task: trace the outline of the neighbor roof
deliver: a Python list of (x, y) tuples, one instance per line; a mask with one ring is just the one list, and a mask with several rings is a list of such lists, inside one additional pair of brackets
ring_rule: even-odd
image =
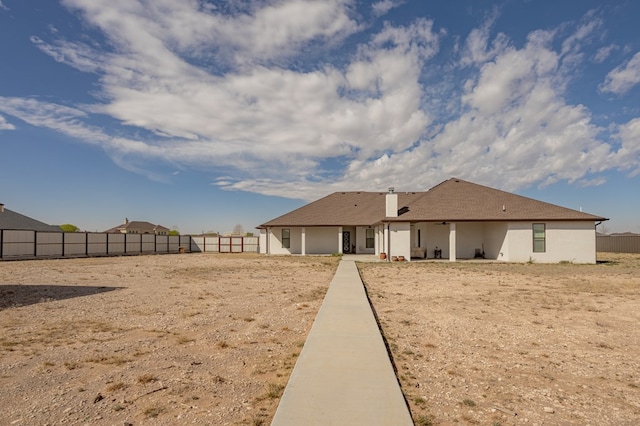
[(0, 229), (26, 230), (45, 231), (50, 231), (61, 232), (60, 226), (49, 225), (43, 222), (31, 218), (11, 210), (5, 207), (0, 209)]
[(160, 230), (170, 230), (162, 225), (155, 225), (149, 222), (143, 221), (129, 221), (118, 226), (105, 231), (105, 233), (119, 233), (123, 229), (127, 229), (138, 230), (143, 232), (147, 232), (151, 233)]
[(336, 192), (263, 224), (258, 228), (280, 226), (368, 226), (385, 221), (418, 222), (508, 221), (602, 221), (608, 219), (480, 185), (455, 178), (451, 178), (425, 192), (398, 192), (398, 201), (399, 217), (385, 218), (386, 200), (386, 192)]

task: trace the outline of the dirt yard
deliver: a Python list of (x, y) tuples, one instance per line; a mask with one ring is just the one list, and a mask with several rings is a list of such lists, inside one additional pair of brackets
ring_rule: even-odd
[[(151, 256), (0, 262), (0, 425), (184, 425), (268, 425), (274, 413), (280, 396), (337, 265), (338, 257), (269, 257), (254, 255), (177, 254)], [(496, 426), (517, 424), (636, 425), (640, 416), (640, 255), (608, 255), (597, 265), (557, 265), (460, 262), (362, 263), (358, 265), (388, 341), (405, 395), (417, 425), (475, 424)]]
[(454, 425), (467, 424), (490, 425), (640, 425), (640, 255), (601, 255), (599, 265), (559, 265), (482, 263), (385, 263), (359, 264), (362, 276), (392, 352), (399, 379), (417, 425)]
[(269, 424), (297, 357), (337, 266), (338, 257), (269, 257), (254, 255), (177, 254), (149, 256), (0, 262), (0, 425), (139, 425), (143, 424), (184, 425)]

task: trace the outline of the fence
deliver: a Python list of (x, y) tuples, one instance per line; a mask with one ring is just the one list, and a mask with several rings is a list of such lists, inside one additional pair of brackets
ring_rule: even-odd
[(79, 257), (138, 254), (178, 253), (191, 246), (191, 236), (176, 236), (145, 234), (80, 233), (74, 233), (22, 230), (16, 230), (0, 229), (0, 259), (46, 258)]
[(7, 260), (33, 258), (52, 258), (150, 254), (192, 252), (211, 252), (226, 253), (259, 252), (259, 237), (232, 237), (176, 236), (145, 234), (127, 234), (78, 232), (74, 233), (24, 230), (18, 230), (0, 229), (0, 260)]
[(596, 251), (599, 252), (628, 253), (640, 253), (640, 235), (634, 236), (596, 236)]
[(224, 253), (259, 252), (259, 237), (222, 236), (218, 237), (192, 236), (190, 251), (195, 252), (213, 252)]

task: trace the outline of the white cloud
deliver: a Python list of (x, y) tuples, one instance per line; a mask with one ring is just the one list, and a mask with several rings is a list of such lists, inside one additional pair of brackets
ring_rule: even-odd
[(0, 1), (0, 10), (6, 10), (6, 11), (10, 10), (7, 6), (2, 3), (2, 1)]
[(229, 15), (224, 15), (208, 8), (203, 8), (194, 0), (176, 2), (171, 0), (141, 0), (124, 3), (107, 0), (63, 0), (67, 6), (81, 11), (90, 22), (100, 28), (119, 49), (151, 57), (158, 54), (165, 55), (169, 49), (181, 54), (199, 57), (226, 58), (240, 64), (284, 58), (293, 55), (313, 41), (336, 42), (358, 30), (358, 24), (349, 16), (351, 0), (329, 0), (325, 1), (299, 0), (268, 2), (261, 7), (257, 6), (248, 11)]
[(621, 95), (625, 94), (640, 82), (640, 52), (638, 52), (627, 62), (617, 67), (610, 72), (609, 72), (604, 81), (599, 87), (601, 92), (610, 93)]
[(609, 160), (612, 167), (616, 167), (621, 170), (629, 171), (631, 176), (640, 175), (640, 167), (638, 166), (640, 162), (640, 118), (636, 118), (623, 125), (618, 126), (616, 137), (620, 141), (620, 145), (616, 152), (612, 153)]
[(1, 116), (0, 117), (0, 130), (15, 130), (15, 126), (12, 124), (6, 121), (5, 117)]
[(599, 48), (596, 53), (593, 59), (593, 62), (597, 63), (601, 63), (605, 61), (614, 51), (619, 49), (620, 47), (619, 46), (615, 44), (611, 44), (611, 45)]
[(403, 1), (385, 0), (381, 0), (372, 4), (372, 10), (375, 16), (378, 17), (382, 16), (388, 13), (390, 10), (399, 6), (403, 3)]
[(465, 42), (460, 62), (464, 66), (484, 63), (492, 59), (501, 51), (507, 48), (508, 40), (504, 34), (497, 34), (490, 46), (489, 42), (491, 35), (491, 31), (495, 22), (499, 15), (498, 9), (496, 7), (479, 28), (472, 29)]
[[(586, 107), (565, 101), (566, 86), (584, 54), (582, 46), (600, 24), (595, 21), (583, 24), (562, 41), (557, 30), (531, 31), (524, 47), (517, 48), (504, 34), (491, 35), (497, 11), (468, 36), (458, 61), (447, 72), (465, 74), (462, 84), (430, 89), (439, 83), (429, 79), (432, 59), (439, 51), (444, 32), (434, 32), (432, 20), (416, 19), (406, 26), (387, 25), (333, 63), (330, 55), (302, 69), (294, 64), (315, 49), (337, 55), (334, 44), (361, 28), (352, 16), (352, 1), (287, 1), (251, 2), (247, 8), (226, 13), (191, 1), (147, 0), (120, 2), (101, 0), (67, 0), (63, 1), (103, 33), (108, 41), (55, 39), (52, 43), (33, 36), (33, 45), (56, 60), (97, 76), (99, 91), (94, 104), (69, 107), (32, 99), (0, 98), (0, 111), (36, 126), (43, 126), (103, 148), (120, 167), (162, 180), (147, 164), (167, 164), (167, 178), (188, 167), (226, 174), (212, 183), (222, 188), (309, 199), (337, 190), (377, 190), (391, 186), (410, 189), (426, 188), (452, 175), (510, 190), (536, 183), (547, 184), (561, 180), (583, 184), (597, 184), (605, 170), (622, 168), (632, 174), (639, 166), (635, 121), (618, 128), (619, 148), (598, 139), (602, 129), (594, 125)], [(106, 131), (91, 124), (97, 115), (107, 115), (123, 125)], [(451, 105), (446, 120), (436, 123), (427, 110), (432, 105)]]

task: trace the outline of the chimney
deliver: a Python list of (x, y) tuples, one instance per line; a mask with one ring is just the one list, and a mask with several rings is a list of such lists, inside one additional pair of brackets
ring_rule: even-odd
[(398, 217), (398, 195), (394, 192), (394, 188), (390, 186), (389, 191), (386, 195), (386, 217)]
[(125, 224), (128, 224), (129, 222), (128, 218), (125, 218)]
[(0, 203), (0, 213), (4, 212), (4, 204)]

